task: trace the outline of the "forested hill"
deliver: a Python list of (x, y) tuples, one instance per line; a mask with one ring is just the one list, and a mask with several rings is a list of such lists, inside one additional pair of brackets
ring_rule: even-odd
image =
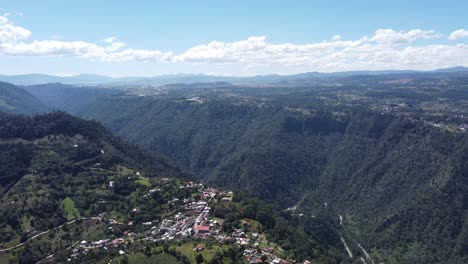
[(58, 83), (46, 83), (48, 84), (26, 86), (22, 86), (22, 88), (37, 98), (51, 109), (56, 110), (66, 111), (73, 114), (81, 110), (90, 104), (98, 102), (102, 97), (107, 96), (122, 94), (121, 90), (113, 89), (108, 89), (92, 87), (80, 87)]
[[(93, 121), (85, 121), (62, 112), (56, 112), (32, 117), (11, 115), (0, 112), (0, 257), (12, 263), (64, 263), (107, 263), (122, 256), (121, 249), (130, 256), (138, 255), (145, 249), (146, 258), (150, 258), (153, 249), (158, 259), (170, 245), (171, 263), (195, 263), (195, 256), (192, 252), (193, 243), (204, 243), (211, 249), (202, 255), (209, 259), (219, 259), (211, 263), (224, 263), (223, 257), (236, 264), (244, 259), (244, 249), (261, 258), (262, 249), (277, 251), (282, 258), (303, 260), (309, 258), (318, 263), (350, 263), (340, 240), (339, 229), (329, 216), (330, 212), (323, 211), (314, 218), (303, 218), (280, 211), (249, 195), (241, 194), (230, 194), (192, 182), (166, 159), (156, 154), (150, 155), (112, 135), (107, 129)], [(181, 232), (177, 232), (177, 240), (164, 242), (173, 232), (166, 234), (169, 222), (182, 231), (193, 225), (199, 210), (193, 213), (186, 207), (207, 200), (213, 208), (209, 221), (219, 221), (223, 225), (216, 224), (217, 230), (228, 238), (222, 243), (211, 237), (203, 239), (192, 237), (188, 240)], [(240, 228), (263, 243), (253, 250), (237, 246), (233, 234), (241, 232)], [(207, 192), (212, 193), (216, 198), (201, 196)], [(269, 251), (270, 258), (276, 257), (276, 253)], [(92, 239), (93, 244), (82, 241)], [(182, 214), (185, 220), (179, 220)], [(136, 260), (129, 263), (140, 263)], [(174, 261), (175, 257), (181, 261)]]
[(148, 149), (156, 149), (197, 174), (199, 178), (215, 184), (250, 191), (285, 208), (295, 206), (296, 210), (311, 215), (325, 205), (336, 211), (336, 220), (341, 214), (346, 232), (363, 246), (376, 260), (392, 263), (462, 263), (468, 259), (468, 166), (468, 137), (463, 133), (435, 126), (418, 120), (362, 109), (345, 109), (334, 111), (278, 105), (240, 103), (227, 100), (210, 100), (201, 103), (182, 100), (155, 100), (151, 98), (135, 97), (131, 98), (108, 98), (87, 109), (85, 117), (99, 119), (123, 137)]
[(42, 102), (32, 95), (23, 89), (8, 83), (0, 82), (0, 111), (11, 113), (20, 114), (35, 114), (47, 112), (48, 108)]
[[(181, 177), (179, 170), (162, 157), (151, 156), (117, 138), (96, 122), (82, 120), (61, 112), (56, 112), (45, 115), (32, 117), (16, 116), (0, 113), (0, 244), (2, 249), (21, 242), (37, 233), (61, 225), (66, 221), (81, 216), (94, 216), (107, 211), (116, 215), (125, 214), (138, 202), (130, 194), (139, 188), (136, 182), (141, 177)], [(37, 252), (20, 255), (21, 263), (36, 263)], [(106, 187), (110, 181), (115, 182), (111, 191)], [(111, 203), (98, 203), (104, 200), (114, 201)], [(139, 171), (140, 176), (136, 176), (132, 171)]]
[[(21, 143), (30, 142), (35, 143), (44, 139), (46, 143), (49, 143), (49, 137), (53, 139), (58, 137), (69, 138), (78, 138), (73, 140), (78, 141), (83, 140), (91, 142), (94, 147), (100, 146), (104, 147), (109, 146), (113, 151), (99, 158), (107, 157), (112, 159), (103, 161), (110, 164), (118, 162), (128, 162), (143, 167), (152, 172), (159, 173), (180, 175), (179, 170), (167, 159), (157, 153), (150, 155), (135, 146), (127, 144), (122, 140), (114, 135), (100, 124), (94, 121), (86, 121), (63, 112), (53, 112), (46, 114), (32, 117), (12, 115), (0, 112), (0, 138), (5, 144), (10, 143)], [(89, 150), (86, 145), (80, 147), (78, 143), (72, 146), (81, 152), (82, 148), (85, 152)]]

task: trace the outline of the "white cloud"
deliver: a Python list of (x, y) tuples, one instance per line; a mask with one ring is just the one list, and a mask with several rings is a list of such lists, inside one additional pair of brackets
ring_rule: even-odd
[(109, 38), (105, 38), (103, 41), (107, 43), (112, 43), (116, 41), (118, 39), (115, 37), (107, 37)]
[(468, 45), (429, 45), (421, 46), (399, 45), (387, 45), (391, 43), (411, 42), (419, 38), (429, 38), (437, 34), (433, 32), (416, 30), (407, 32), (385, 31), (389, 37), (385, 38), (382, 30), (378, 30), (372, 38), (364, 37), (354, 41), (347, 41), (335, 38), (330, 41), (300, 45), (287, 43), (283, 44), (272, 44), (267, 42), (265, 37), (252, 37), (242, 41), (227, 43), (215, 41), (205, 45), (195, 46), (184, 53), (173, 56), (172, 61), (183, 62), (232, 63), (288, 66), (314, 70), (329, 71), (367, 69), (427, 69), (458, 65), (468, 65)]
[(159, 61), (163, 54), (159, 51), (138, 50), (130, 49), (122, 50), (126, 43), (116, 41), (117, 39), (112, 37), (104, 40), (108, 45), (102, 46), (96, 44), (83, 41), (63, 41), (51, 39), (52, 40), (36, 40), (29, 42), (27, 40), (31, 35), (30, 31), (26, 29), (12, 25), (6, 17), (0, 16), (0, 54), (12, 56), (66, 56), (87, 58), (92, 60), (111, 61)]
[(437, 33), (432, 30), (427, 30), (415, 29), (408, 31), (400, 31), (398, 32), (392, 29), (378, 29), (375, 33), (375, 35), (370, 39), (379, 43), (391, 44), (406, 43), (410, 43), (416, 40), (421, 39), (430, 39), (439, 38), (443, 35)]
[(468, 30), (462, 29), (458, 29), (460, 30), (457, 30), (451, 33), (449, 37), (450, 40), (457, 40), (468, 37)]
[(331, 39), (331, 41), (340, 41), (341, 40), (341, 36), (337, 35), (334, 35)]
[(3, 45), (14, 45), (20, 41), (25, 40), (31, 35), (30, 31), (21, 27), (18, 27), (13, 25), (9, 23), (8, 18), (4, 17), (5, 16), (0, 16), (0, 51)]
[(468, 46), (433, 45), (419, 46), (415, 47), (406, 45), (387, 45), (391, 43), (411, 42), (419, 38), (425, 39), (438, 35), (431, 31), (416, 30), (405, 32), (401, 32), (382, 30), (378, 30), (372, 38), (364, 37), (354, 41), (346, 41), (335, 37), (330, 41), (301, 45), (287, 43), (283, 44), (272, 44), (267, 42), (265, 37), (252, 37), (242, 41), (227, 43), (215, 41), (205, 45), (196, 46), (179, 55), (175, 55), (171, 60), (179, 62), (232, 63), (292, 66), (299, 66), (316, 70), (329, 71), (363, 69), (417, 68), (429, 68), (446, 66), (453, 62), (457, 65), (468, 65), (468, 59), (462, 59), (461, 56), (468, 57)]
[(7, 23), (8, 22), (8, 18), (3, 16), (0, 16), (0, 25), (3, 25)]
[[(248, 69), (272, 67), (286, 69), (293, 69), (321, 71), (332, 71), (378, 69), (428, 69), (461, 65), (468, 66), (468, 44), (444, 45), (425, 44), (414, 46), (412, 42), (442, 37), (436, 31), (416, 29), (405, 31), (396, 31), (392, 29), (378, 29), (371, 37), (365, 36), (355, 40), (345, 40), (337, 34), (327, 41), (304, 44), (283, 43), (277, 44), (268, 42), (266, 36), (253, 36), (246, 39), (232, 42), (214, 41), (192, 47), (181, 53), (165, 52), (157, 50), (147, 50), (127, 48), (125, 43), (119, 41), (114, 37), (109, 37), (103, 40), (103, 45), (84, 41), (42, 40), (30, 40), (32, 34), (29, 30), (12, 24), (6, 17), (0, 16), (0, 55), (15, 56), (62, 56), (83, 58), (95, 61), (122, 62), (131, 61), (195, 64), (238, 65)], [(449, 38), (460, 38), (466, 31), (459, 30), (452, 33)]]

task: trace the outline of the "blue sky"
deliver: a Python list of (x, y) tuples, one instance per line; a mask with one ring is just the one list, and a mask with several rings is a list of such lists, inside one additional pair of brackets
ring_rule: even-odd
[(428, 69), (461, 65), (468, 66), (468, 28), (468, 1), (264, 1), (86, 1), (32, 1), (17, 0), (13, 1), (0, 1), (0, 32), (0, 74), (38, 73), (61, 74), (95, 73), (116, 76), (144, 76), (177, 73), (200, 73), (230, 75), (245, 75), (279, 73), (285, 74), (308, 71), (328, 71), (387, 69)]

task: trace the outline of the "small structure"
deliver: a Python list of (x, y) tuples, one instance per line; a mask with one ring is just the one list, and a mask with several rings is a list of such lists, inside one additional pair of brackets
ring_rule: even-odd
[(196, 236), (197, 235), (204, 235), (209, 234), (210, 230), (210, 227), (209, 226), (201, 225), (196, 225), (194, 228)]
[(205, 249), (205, 246), (201, 244), (198, 244), (194, 249), (194, 250), (199, 251), (201, 251)]

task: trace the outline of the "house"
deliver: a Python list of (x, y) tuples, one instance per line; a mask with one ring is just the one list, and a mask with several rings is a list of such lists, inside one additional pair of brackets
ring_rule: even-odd
[(194, 249), (194, 250), (199, 251), (201, 251), (205, 249), (205, 246), (201, 244), (198, 244)]
[(196, 234), (202, 235), (206, 234), (209, 234), (210, 230), (210, 227), (208, 226), (201, 225), (197, 225), (194, 227), (195, 233)]

